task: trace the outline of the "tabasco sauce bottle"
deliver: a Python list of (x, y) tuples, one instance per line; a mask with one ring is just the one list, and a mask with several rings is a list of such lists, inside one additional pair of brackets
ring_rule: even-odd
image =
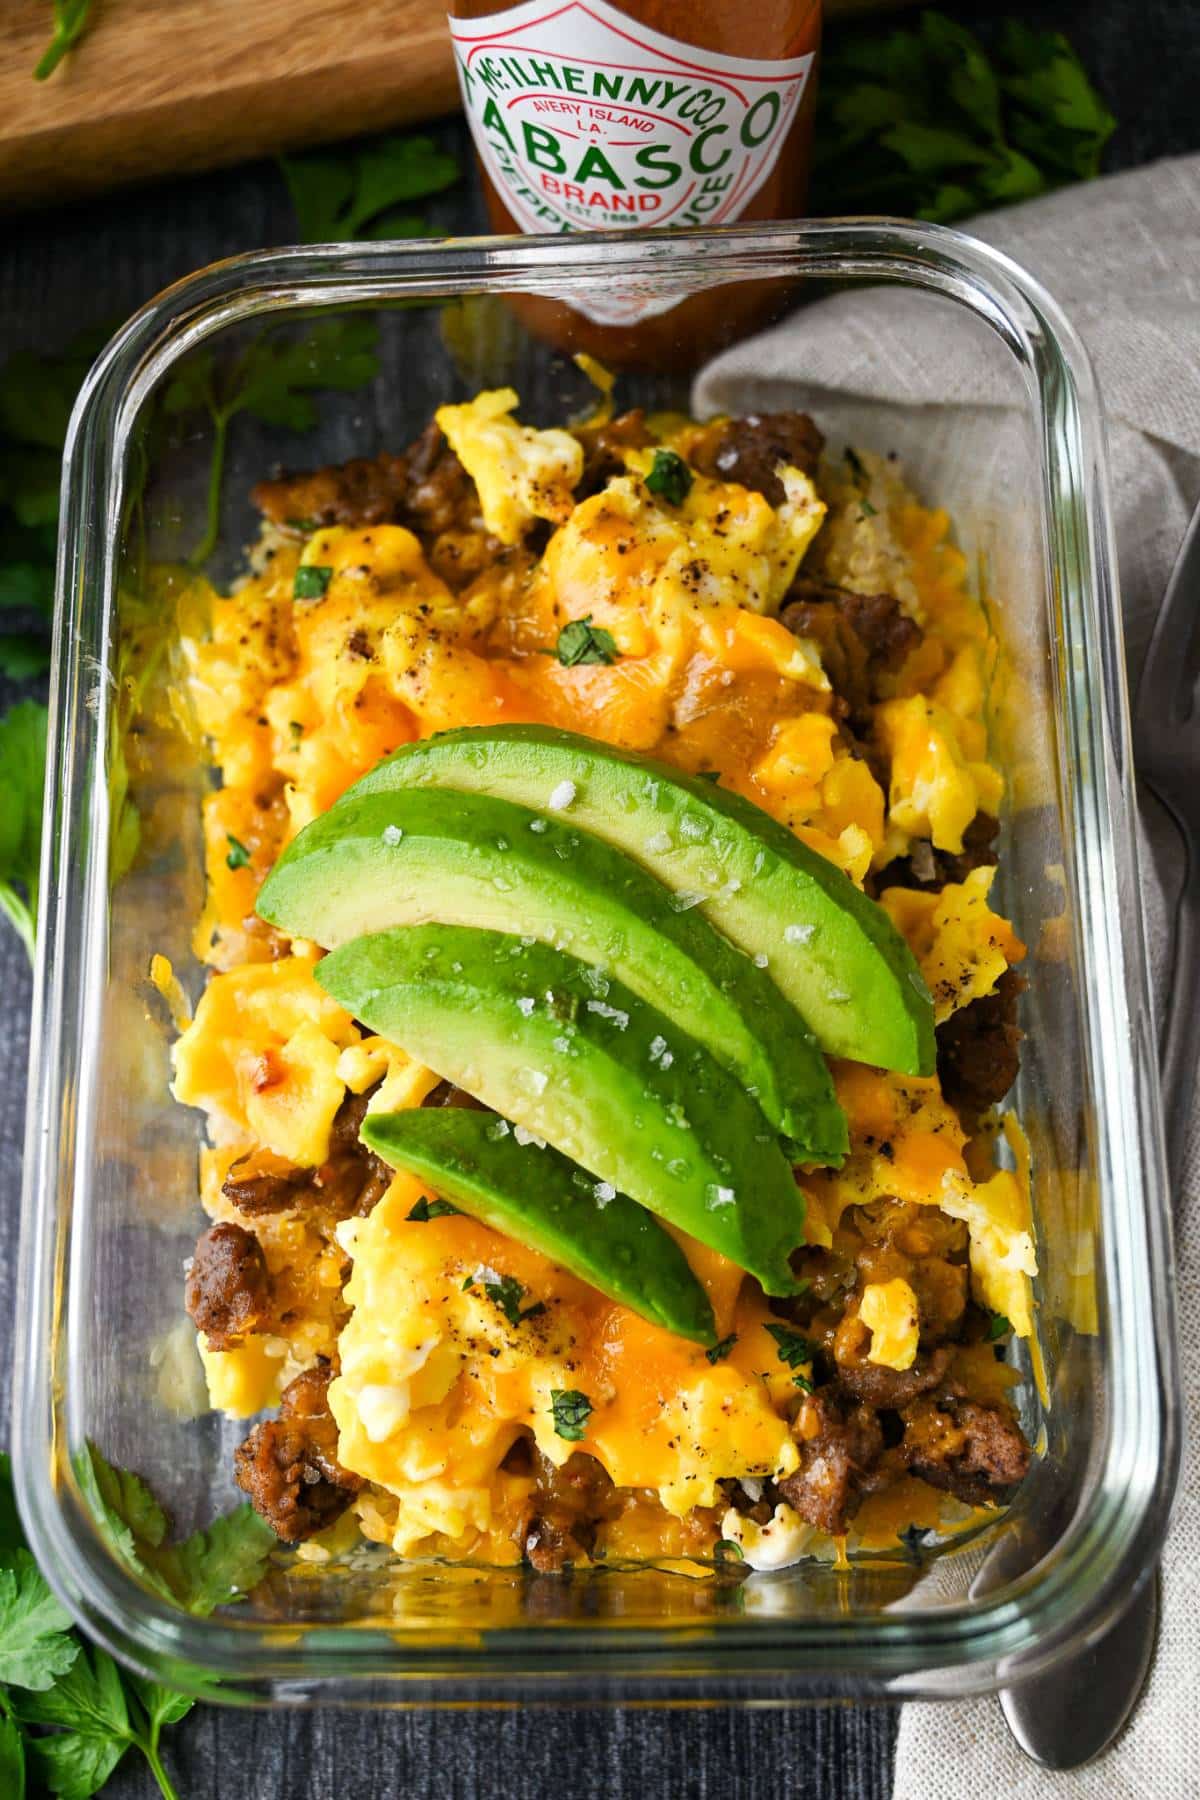
[[(499, 232), (625, 231), (641, 227), (702, 226), (800, 216), (806, 202), (822, 0), (522, 0), (453, 0), (450, 24), (466, 112), (471, 124), (492, 224)], [(569, 350), (585, 349), (615, 364), (690, 363), (758, 323), (779, 295), (763, 284), (719, 287), (676, 303), (615, 285), (612, 293), (588, 299), (586, 309), (528, 295), (518, 305), (531, 327)]]

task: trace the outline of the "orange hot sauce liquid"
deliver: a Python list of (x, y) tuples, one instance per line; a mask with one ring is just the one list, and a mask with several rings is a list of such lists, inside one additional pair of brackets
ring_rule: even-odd
[[(585, 351), (615, 367), (682, 368), (694, 366), (718, 349), (763, 324), (780, 311), (787, 299), (782, 283), (775, 281), (719, 286), (686, 299), (669, 311), (630, 324), (608, 325), (592, 320), (560, 301), (529, 295), (514, 296), (511, 303), (529, 329), (570, 353)], [(637, 22), (694, 49), (730, 56), (777, 62), (819, 52), (823, 0), (611, 0), (618, 10)], [(738, 215), (737, 224), (802, 217), (807, 200), (815, 109), (817, 68), (813, 66), (793, 125), (764, 184)], [(521, 228), (477, 157), (491, 224), (498, 233), (513, 233)], [(451, 0), (451, 17), (478, 20), (510, 10), (513, 0)]]

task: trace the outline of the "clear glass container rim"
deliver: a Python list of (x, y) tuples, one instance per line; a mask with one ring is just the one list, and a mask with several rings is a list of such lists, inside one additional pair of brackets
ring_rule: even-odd
[[(416, 1680), (446, 1664), (462, 1680), (500, 1678), (497, 1663), (550, 1675), (565, 1656), (645, 1675), (659, 1665), (724, 1676), (764, 1665), (831, 1692), (840, 1678), (885, 1691), (978, 1691), (1038, 1671), (1109, 1618), (1154, 1565), (1180, 1466), (1180, 1415), (1169, 1211), (1136, 855), (1128, 717), (1102, 421), (1094, 377), (1077, 333), (1041, 286), (1002, 253), (957, 231), (900, 221), (860, 219), (642, 234), (315, 246), (257, 252), (215, 264), (170, 287), (118, 332), (89, 375), (74, 412), (65, 456), (22, 1228), (14, 1437), (19, 1504), (30, 1540), (62, 1599), (98, 1639), (127, 1659), (196, 1688), (221, 1675), (311, 1697), (310, 1685), (348, 1677)], [(141, 407), (173, 362), (227, 327), (263, 316), (478, 292), (575, 293), (620, 274), (669, 288), (750, 279), (837, 278), (906, 285), (958, 301), (1004, 340), (1023, 371), (1041, 442), (1047, 576), (1057, 612), (1060, 763), (1068, 801), (1079, 965), (1090, 995), (1084, 1051), (1097, 1115), (1093, 1151), (1100, 1189), (1114, 1453), (1104, 1469), (1086, 1516), (1074, 1520), (1045, 1564), (984, 1599), (859, 1623), (839, 1617), (721, 1622), (719, 1647), (681, 1644), (673, 1631), (572, 1629), (506, 1628), (502, 1650), (421, 1652), (402, 1635), (366, 1626), (296, 1637), (229, 1616), (202, 1622), (166, 1608), (118, 1567), (90, 1529), (59, 1433), (55, 1359), (62, 1196), (80, 1176), (62, 1130), (65, 1071), (80, 1072), (89, 984), (103, 979), (107, 893), (107, 791), (94, 769), (105, 735), (112, 681), (103, 661), (115, 608), (125, 455)], [(71, 986), (72, 942), (82, 943), (86, 979)]]

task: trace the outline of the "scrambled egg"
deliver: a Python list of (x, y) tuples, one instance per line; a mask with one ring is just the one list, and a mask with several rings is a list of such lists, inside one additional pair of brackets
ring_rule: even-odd
[[(216, 1148), (206, 1153), (204, 1200), (214, 1217), (231, 1216), (220, 1183), (238, 1155), (265, 1150), (300, 1168), (320, 1165), (342, 1099), (374, 1089), (372, 1107), (420, 1106), (437, 1078), (379, 1038), (366, 1037), (313, 981), (314, 946), (281, 944), (253, 918), (256, 888), (285, 843), (389, 750), (441, 728), (506, 720), (558, 723), (695, 769), (714, 770), (862, 883), (920, 836), (953, 853), (976, 812), (999, 804), (1002, 780), (988, 761), (983, 718), (991, 648), (945, 516), (918, 507), (893, 473), (868, 457), (872, 511), (851, 481), (824, 481), (832, 511), (799, 469), (782, 468), (784, 503), (698, 474), (678, 507), (646, 489), (652, 451), (626, 450), (626, 472), (576, 505), (584, 452), (572, 433), (522, 427), (507, 388), (438, 411), (438, 422), (476, 483), (485, 531), (513, 547), (533, 519), (556, 526), (540, 561), (495, 555), (455, 591), (431, 568), (418, 537), (399, 525), (318, 530), (301, 547), (279, 539), (234, 596), (210, 595), (208, 620), (187, 639), (192, 698), (224, 784), (205, 804), (209, 895), (196, 946), (216, 972), (175, 1050), (175, 1094), (207, 1112)], [(225, 1354), (203, 1351), (213, 1405), (240, 1416), (273, 1404), (286, 1380), (324, 1354), (341, 1362), (329, 1392), (344, 1464), (369, 1482), (356, 1504), (362, 1530), (403, 1552), (514, 1560), (512, 1532), (531, 1483), (502, 1465), (523, 1432), (557, 1465), (578, 1448), (596, 1457), (631, 1501), (599, 1542), (613, 1553), (655, 1553), (684, 1543), (676, 1524), (723, 1503), (719, 1482), (787, 1476), (799, 1455), (787, 1420), (795, 1373), (781, 1361), (763, 1297), (722, 1257), (684, 1243), (733, 1350), (718, 1360), (650, 1325), (533, 1252), (460, 1215), (409, 1221), (420, 1186), (399, 1175), (369, 1217), (341, 1224), (334, 1244), (287, 1215), (255, 1221), (274, 1277), (294, 1284), (287, 1337), (252, 1337)], [(1034, 1254), (1028, 1180), (1005, 1170), (972, 1180), (961, 1126), (937, 1084), (842, 1064), (834, 1071), (853, 1146), (841, 1170), (804, 1173), (810, 1243), (828, 1245), (845, 1208), (890, 1196), (934, 1207), (967, 1224), (975, 1298), (1029, 1335)], [(823, 576), (865, 593), (898, 592), (926, 634), (876, 713), (889, 786), (846, 744), (819, 651), (773, 616), (810, 549)], [(916, 953), (942, 1018), (988, 991), (1025, 949), (988, 901), (993, 871), (980, 868), (936, 895), (891, 888), (882, 901)], [(905, 1280), (867, 1285), (860, 1302), (874, 1361), (900, 1371), (917, 1355), (917, 1301)], [(815, 1534), (783, 1505), (764, 1526), (728, 1511), (720, 1527), (756, 1569), (794, 1562)], [(562, 625), (585, 616), (613, 634), (614, 662), (565, 667), (551, 653)], [(592, 1404), (578, 1440), (555, 1431), (553, 1394), (585, 1392)], [(545, 1310), (514, 1325), (489, 1290), (508, 1275)], [(299, 564), (321, 571), (324, 590), (309, 600), (293, 593)]]

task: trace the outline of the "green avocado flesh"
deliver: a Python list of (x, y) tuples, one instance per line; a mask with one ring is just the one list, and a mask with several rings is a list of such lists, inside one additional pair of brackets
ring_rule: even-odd
[(506, 1120), (460, 1107), (367, 1115), (361, 1130), (362, 1141), (392, 1166), (409, 1171), (482, 1223), (541, 1252), (581, 1279), (655, 1323), (679, 1335), (709, 1345), (716, 1341), (712, 1309), (678, 1244), (648, 1212), (621, 1193), (596, 1195), (597, 1181), (550, 1147), (518, 1142)]
[(513, 726), (456, 730), (404, 747), (383, 761), (349, 791), (355, 797), (420, 787), (484, 793), (552, 814), (622, 850), (699, 911), (750, 957), (764, 957), (774, 983), (802, 1015), (826, 1053), (908, 1073), (930, 1074), (935, 1064), (932, 1002), (915, 960), (884, 912), (833, 865), (756, 806), (723, 788), (598, 741), (546, 727)]
[(270, 923), (333, 950), (361, 935), (428, 921), (476, 926), (538, 939), (609, 972), (698, 1042), (756, 1098), (765, 1117), (792, 1142), (797, 1161), (838, 1161), (847, 1151), (846, 1124), (816, 1039), (770, 978), (693, 908), (681, 908), (678, 896), (613, 846), (565, 822), (485, 794), (415, 788), (342, 800), (303, 831), (278, 861), (260, 892), (257, 911)]
[(484, 930), (429, 924), (386, 931), (353, 940), (315, 965), (318, 983), (354, 1017), (595, 1175), (755, 1275), (769, 1295), (795, 1292), (788, 1254), (803, 1241), (804, 1202), (785, 1157), (755, 1103), (702, 1047), (618, 981), (552, 947)]

